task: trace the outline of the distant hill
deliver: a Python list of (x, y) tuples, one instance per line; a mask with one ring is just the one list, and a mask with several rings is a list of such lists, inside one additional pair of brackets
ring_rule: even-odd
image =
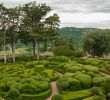
[(68, 41), (70, 39), (74, 39), (75, 42), (79, 44), (81, 39), (81, 36), (87, 31), (93, 28), (81, 28), (69, 27), (65, 27), (60, 29), (59, 30), (59, 34), (63, 36), (64, 36), (65, 40)]

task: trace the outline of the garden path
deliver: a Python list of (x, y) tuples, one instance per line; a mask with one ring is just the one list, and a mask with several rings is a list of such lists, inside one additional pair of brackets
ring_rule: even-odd
[(45, 100), (51, 100), (52, 96), (58, 93), (58, 88), (56, 82), (57, 81), (53, 81), (52, 83), (51, 81), (52, 90), (52, 94)]

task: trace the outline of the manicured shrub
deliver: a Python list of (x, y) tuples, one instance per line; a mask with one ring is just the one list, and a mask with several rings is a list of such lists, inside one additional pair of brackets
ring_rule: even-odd
[(49, 61), (47, 60), (43, 60), (39, 61), (40, 66), (41, 65), (48, 66), (49, 65)]
[(95, 77), (92, 79), (93, 85), (98, 86), (102, 86), (102, 85), (104, 81), (104, 77)]
[(68, 72), (63, 75), (70, 77), (74, 77), (75, 75), (75, 73), (72, 73)]
[(39, 72), (44, 70), (45, 69), (44, 65), (36, 65), (34, 69), (34, 71)]
[(46, 98), (50, 96), (51, 92), (51, 89), (48, 90), (42, 93), (33, 95), (27, 94), (21, 94), (22, 98), (22, 100), (46, 100)]
[(97, 67), (89, 66), (91, 65), (88, 65), (84, 66), (84, 68), (85, 70), (97, 73), (99, 72), (99, 69)]
[(81, 69), (81, 67), (75, 66), (71, 66), (73, 67), (69, 67), (65, 68), (65, 71), (69, 72), (73, 72), (73, 73), (77, 71), (80, 71)]
[(89, 71), (86, 73), (92, 77), (96, 76), (95, 75), (95, 73), (91, 71)]
[(83, 89), (82, 88), (80, 81), (79, 81), (75, 79), (74, 79), (70, 82), (69, 83), (69, 88), (71, 91), (75, 91)]
[(109, 93), (110, 91), (110, 78), (109, 78), (105, 80), (103, 84), (103, 88), (105, 91), (105, 92)]
[(45, 91), (49, 89), (49, 83), (44, 81), (35, 81), (37, 82), (33, 83), (34, 85), (40, 89), (42, 90), (40, 91)]
[(57, 94), (53, 95), (51, 100), (63, 100), (63, 98), (60, 94)]
[(92, 80), (90, 76), (85, 74), (78, 74), (80, 75), (76, 75), (75, 78), (79, 80), (81, 83), (84, 89), (85, 88), (90, 88), (92, 84)]
[(22, 100), (19, 90), (18, 90), (14, 88), (13, 88), (9, 90), (5, 99), (6, 100)]
[(54, 57), (50, 57), (46, 58), (50, 61), (55, 62), (69, 62), (69, 61), (68, 57), (62, 56), (55, 56)]
[(103, 95), (103, 90), (101, 88), (97, 87), (92, 87), (91, 89), (92, 95)]
[(64, 81), (60, 83), (59, 86), (60, 90), (68, 90), (69, 88), (69, 82), (65, 81)]
[(36, 89), (35, 85), (30, 84), (26, 83), (22, 85), (19, 87), (20, 92), (23, 94), (35, 94), (36, 92), (37, 87)]
[(31, 62), (27, 62), (25, 65), (26, 68), (31, 68), (35, 67), (38, 63), (37, 61), (29, 61)]

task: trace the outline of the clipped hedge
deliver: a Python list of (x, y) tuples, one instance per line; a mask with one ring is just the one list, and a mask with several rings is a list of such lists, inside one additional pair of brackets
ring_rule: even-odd
[(102, 85), (104, 81), (104, 77), (95, 77), (92, 79), (93, 85), (98, 86), (102, 86)]
[(79, 74), (74, 77), (79, 80), (81, 83), (83, 87), (84, 88), (90, 88), (92, 84), (92, 80), (91, 76), (84, 74)]
[(57, 94), (53, 95), (51, 100), (63, 100), (63, 98), (60, 94)]
[(45, 92), (38, 94), (34, 95), (22, 94), (21, 93), (22, 99), (23, 100), (46, 100), (47, 96), (48, 98), (51, 93), (51, 89), (50, 89)]
[(68, 57), (64, 56), (55, 56), (51, 57), (48, 57), (47, 60), (54, 62), (69, 62), (69, 61)]

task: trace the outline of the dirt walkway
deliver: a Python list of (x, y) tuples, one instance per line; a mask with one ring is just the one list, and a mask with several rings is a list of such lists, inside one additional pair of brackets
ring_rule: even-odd
[(51, 81), (52, 91), (52, 95), (51, 93), (50, 97), (49, 97), (45, 100), (51, 100), (52, 96), (58, 93), (58, 89), (57, 86), (56, 81), (52, 82)]

